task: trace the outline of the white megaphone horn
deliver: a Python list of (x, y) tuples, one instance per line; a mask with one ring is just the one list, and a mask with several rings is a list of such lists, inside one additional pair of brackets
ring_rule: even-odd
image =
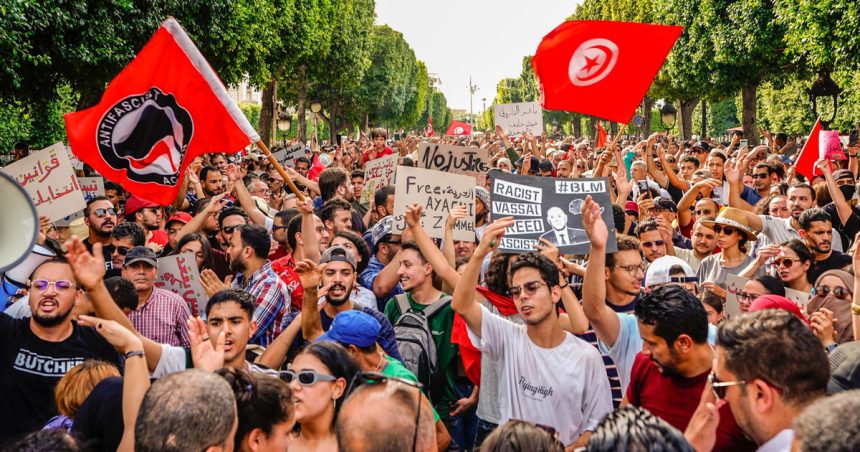
[[(21, 279), (20, 273), (27, 270), (19, 267), (26, 261), (34, 259), (31, 255), (38, 235), (39, 217), (28, 193), (20, 186), (16, 180), (0, 170), (0, 194), (3, 200), (3, 212), (0, 216), (0, 273), (14, 274), (15, 281), (24, 284), (29, 277), (29, 272)], [(39, 255), (50, 257), (54, 254), (45, 248), (40, 247)], [(34, 265), (30, 270), (31, 272), (41, 261)], [(38, 261), (40, 256), (34, 257)]]

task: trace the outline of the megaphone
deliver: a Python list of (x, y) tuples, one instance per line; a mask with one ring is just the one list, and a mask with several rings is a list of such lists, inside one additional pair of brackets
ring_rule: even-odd
[[(38, 236), (39, 218), (29, 195), (18, 183), (15, 179), (0, 170), (0, 192), (3, 198), (3, 212), (0, 216), (0, 274), (17, 267), (29, 257)], [(28, 272), (23, 282), (30, 276)]]

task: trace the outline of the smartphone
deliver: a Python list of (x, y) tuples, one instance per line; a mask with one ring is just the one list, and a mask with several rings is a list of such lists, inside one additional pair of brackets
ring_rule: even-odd
[(748, 146), (748, 140), (746, 139), (741, 139), (739, 142), (739, 148), (743, 148)]
[(860, 129), (854, 129), (849, 131), (848, 147), (853, 147), (857, 145), (860, 140)]
[(637, 184), (638, 185), (640, 194), (645, 193), (649, 193), (649, 197), (650, 197), (650, 193), (647, 181), (638, 181)]
[(401, 134), (399, 133), (395, 133), (394, 135), (394, 139), (395, 141), (399, 141), (401, 138)]

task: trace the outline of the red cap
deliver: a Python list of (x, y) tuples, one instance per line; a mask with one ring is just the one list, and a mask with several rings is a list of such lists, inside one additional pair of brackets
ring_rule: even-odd
[(173, 214), (168, 220), (166, 224), (170, 224), (172, 222), (177, 221), (185, 224), (189, 223), (192, 219), (192, 217), (189, 213), (180, 211)]
[(151, 201), (146, 200), (135, 195), (133, 195), (125, 202), (125, 214), (127, 215), (132, 214), (144, 208), (155, 207), (160, 207), (160, 205)]
[(625, 211), (634, 211), (638, 216), (639, 210), (639, 208), (637, 203), (633, 201), (627, 201), (625, 205)]
[(753, 312), (768, 309), (781, 309), (789, 312), (795, 315), (808, 324), (809, 324), (806, 318), (800, 310), (796, 303), (782, 296), (771, 294), (765, 294), (755, 299), (751, 304), (748, 311)]

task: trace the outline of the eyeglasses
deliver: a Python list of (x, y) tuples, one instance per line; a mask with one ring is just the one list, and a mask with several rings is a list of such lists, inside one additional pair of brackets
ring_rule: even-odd
[(708, 380), (711, 386), (716, 397), (721, 400), (725, 397), (727, 390), (729, 386), (741, 385), (745, 385), (747, 383), (744, 381), (733, 381), (721, 382), (716, 376), (713, 372), (709, 374)]
[(100, 218), (105, 216), (108, 215), (115, 216), (117, 213), (115, 209), (113, 208), (103, 209), (105, 208), (97, 208), (99, 209), (94, 209), (93, 212), (96, 216)]
[(773, 258), (772, 261), (772, 265), (775, 266), (779, 266), (783, 267), (787, 269), (791, 268), (794, 262), (800, 262), (789, 258)]
[(657, 241), (649, 242), (643, 242), (641, 243), (643, 248), (649, 248), (662, 246), (666, 245), (664, 240), (655, 240)]
[(755, 179), (766, 179), (770, 175), (766, 173), (758, 173), (756, 174), (752, 174), (752, 178)]
[(104, 247), (104, 249), (108, 254), (114, 254), (115, 251), (119, 255), (123, 256), (127, 255), (131, 248), (123, 246), (120, 246), (108, 245)]
[(695, 210), (694, 212), (697, 217), (714, 216), (714, 211), (712, 210), (706, 209), (703, 209), (699, 210)]
[(713, 228), (714, 232), (718, 234), (723, 233), (726, 235), (730, 235), (734, 234), (737, 230), (736, 228), (732, 227), (726, 227), (718, 225), (715, 224)]
[(60, 292), (70, 289), (76, 285), (73, 282), (68, 280), (60, 280), (50, 281), (42, 279), (38, 279), (31, 282), (31, 287), (35, 289), (40, 292), (46, 291), (50, 285), (54, 287), (55, 291)]
[(647, 267), (645, 263), (639, 263), (641, 264), (622, 265), (618, 265), (617, 267), (627, 271), (630, 275), (635, 277), (637, 274), (637, 272), (645, 273)]
[(814, 287), (812, 295), (816, 295), (820, 294), (826, 297), (826, 296), (832, 292), (834, 296), (840, 299), (846, 299), (851, 297), (852, 293), (846, 288), (840, 286), (833, 288), (825, 285)]
[(742, 300), (747, 300), (752, 301), (761, 296), (760, 294), (750, 293), (745, 292), (741, 291), (742, 292), (737, 292), (737, 297), (739, 301)]
[(280, 378), (290, 385), (296, 378), (301, 386), (311, 386), (318, 382), (323, 381), (329, 382), (338, 380), (333, 376), (318, 373), (314, 371), (304, 371), (296, 372), (289, 370), (279, 372)]
[(398, 240), (391, 240), (389, 241), (385, 241), (381, 243), (384, 243), (396, 245), (401, 245), (402, 242)]
[(423, 386), (421, 383), (400, 378), (394, 377), (390, 377), (374, 372), (359, 372), (352, 380), (350, 384), (348, 394), (352, 394), (359, 386), (366, 385), (387, 384), (390, 382), (395, 382), (403, 384), (410, 387), (417, 388), (418, 392), (415, 422), (415, 430), (413, 436), (412, 452), (416, 451), (417, 439), (420, 424), (421, 406), (421, 401), (423, 394)]
[(525, 294), (530, 296), (535, 294), (538, 289), (542, 286), (549, 285), (545, 283), (540, 281), (533, 281), (525, 283), (521, 286), (516, 286), (510, 287), (508, 291), (508, 295), (513, 298), (518, 297), (523, 291)]
[(232, 225), (234, 226), (230, 226), (222, 227), (221, 229), (226, 235), (230, 235), (238, 228), (242, 226), (243, 225)]

